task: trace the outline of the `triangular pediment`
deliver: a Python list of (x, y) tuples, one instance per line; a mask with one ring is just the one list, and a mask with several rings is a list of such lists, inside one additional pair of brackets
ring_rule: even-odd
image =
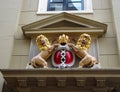
[(48, 25), (43, 28), (54, 28), (59, 27), (57, 28), (62, 27), (86, 27), (87, 29), (88, 26), (82, 24), (74, 23), (70, 21), (66, 20), (61, 20), (61, 21)]
[(85, 18), (71, 14), (67, 13), (62, 12), (64, 13), (57, 14), (41, 20), (37, 21), (33, 23), (31, 23), (22, 27), (22, 28), (24, 35), (29, 37), (41, 34), (54, 34), (58, 33), (56, 34), (61, 33), (59, 34), (64, 33), (74, 33), (76, 34), (85, 32), (83, 33), (89, 33), (95, 35), (100, 36), (105, 33), (107, 29), (107, 25), (96, 21)]

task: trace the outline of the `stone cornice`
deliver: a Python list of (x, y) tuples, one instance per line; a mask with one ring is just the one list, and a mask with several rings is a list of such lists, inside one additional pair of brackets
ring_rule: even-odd
[(26, 37), (30, 37), (31, 38), (40, 34), (49, 35), (56, 35), (57, 33), (60, 34), (66, 33), (69, 34), (74, 33), (76, 36), (79, 32), (79, 36), (82, 33), (88, 33), (92, 35), (98, 36), (102, 36), (107, 30), (107, 25), (103, 23), (102, 23), (92, 20), (82, 17), (76, 15), (63, 12), (64, 13), (62, 13), (55, 15), (49, 17), (35, 22), (22, 26), (23, 33)]
[(120, 69), (1, 69), (1, 71), (4, 77), (77, 77), (75, 76), (80, 77), (84, 77), (82, 76), (86, 77), (84, 76), (89, 77), (120, 77)]
[[(59, 69), (0, 69), (1, 73), (2, 73), (5, 80), (4, 90), (6, 90), (2, 92), (23, 92), (31, 92), (31, 90), (33, 90), (33, 87), (35, 91), (32, 91), (33, 92), (39, 92), (39, 90), (59, 90), (65, 91), (67, 88), (67, 92), (69, 90), (78, 90), (84, 92), (111, 92), (115, 90), (119, 90), (115, 92), (119, 92), (120, 76), (120, 69), (61, 69), (63, 70)], [(44, 91), (46, 92), (48, 91)], [(63, 89), (64, 88), (66, 89)]]

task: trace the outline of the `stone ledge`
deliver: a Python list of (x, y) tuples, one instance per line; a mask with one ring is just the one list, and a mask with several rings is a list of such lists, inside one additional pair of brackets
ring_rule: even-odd
[[(73, 69), (2, 69), (0, 70), (2, 73), (5, 80), (5, 83), (6, 89), (10, 89), (14, 92), (13, 90), (15, 90), (15, 92), (23, 92), (23, 90), (26, 92), (25, 90), (33, 90), (34, 86), (36, 89), (36, 91), (26, 91), (29, 92), (39, 92), (40, 89), (46, 89), (51, 88), (51, 87), (56, 89), (60, 87), (61, 88), (68, 88), (69, 90), (73, 89), (78, 90), (82, 90), (83, 92), (87, 90), (92, 90), (92, 92), (96, 92), (99, 90), (104, 90), (101, 92), (108, 92), (108, 90), (113, 90), (114, 88), (118, 87), (117, 90), (119, 89), (120, 85), (120, 69), (75, 69), (71, 68)], [(8, 91), (3, 91), (6, 92)], [(45, 92), (47, 92), (46, 90)], [(88, 92), (90, 91), (86, 91)], [(113, 91), (109, 91), (111, 92)]]
[(0, 70), (2, 73), (4, 77), (61, 77), (59, 76), (64, 77), (77, 77), (75, 76), (80, 77), (84, 77), (82, 76), (86, 77), (84, 76), (89, 77), (120, 77), (120, 69), (89, 69), (83, 68), (85, 69), (70, 68), (63, 69), (51, 68), (46, 69), (40, 68), (42, 69), (2, 69)]

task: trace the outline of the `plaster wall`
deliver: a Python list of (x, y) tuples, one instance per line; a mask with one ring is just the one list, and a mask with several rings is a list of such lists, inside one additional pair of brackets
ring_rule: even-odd
[[(10, 68), (9, 67), (11, 59), (12, 52), (13, 48), (14, 40), (14, 33), (17, 29), (19, 18), (20, 13), (21, 5), (22, 0), (0, 0), (0, 69)], [(0, 72), (0, 92), (2, 92), (3, 81), (4, 81), (2, 77), (2, 75)]]
[(120, 6), (120, 1), (118, 0), (111, 0), (112, 5), (113, 9), (112, 7), (113, 12), (113, 16), (114, 22), (113, 20), (116, 32), (117, 42), (118, 50), (119, 62), (120, 60), (120, 41), (119, 43), (120, 37), (120, 29), (119, 31), (120, 27), (120, 14), (119, 10)]

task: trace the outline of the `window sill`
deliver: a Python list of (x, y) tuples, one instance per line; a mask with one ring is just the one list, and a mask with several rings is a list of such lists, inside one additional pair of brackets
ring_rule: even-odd
[(85, 10), (83, 11), (39, 11), (38, 10), (37, 15), (41, 14), (39, 15), (44, 14), (56, 14), (65, 12), (68, 13), (81, 14), (93, 14), (93, 10)]

